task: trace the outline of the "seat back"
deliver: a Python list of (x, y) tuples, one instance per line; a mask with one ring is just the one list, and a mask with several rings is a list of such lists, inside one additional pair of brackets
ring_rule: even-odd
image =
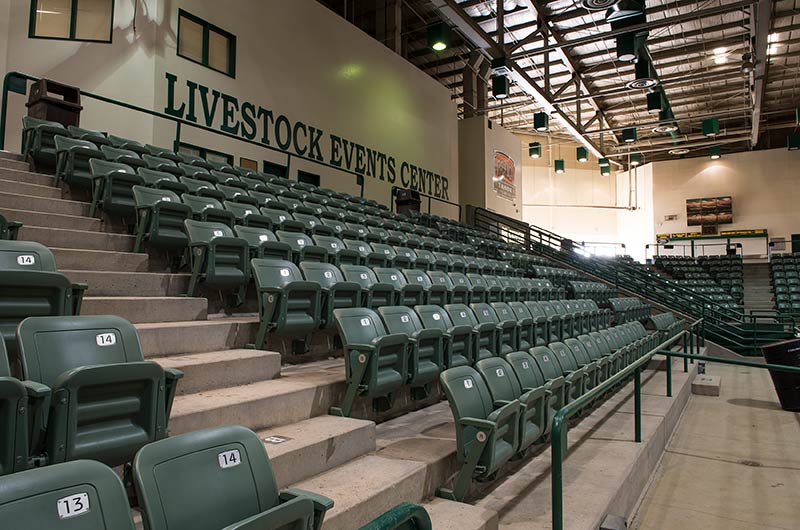
[(548, 346), (555, 355), (556, 360), (560, 365), (564, 372), (571, 372), (579, 369), (580, 367), (579, 363), (569, 346), (562, 342), (551, 342)]
[(0, 240), (0, 270), (19, 270), (56, 272), (56, 266), (55, 259), (49, 248), (39, 243), (28, 241), (22, 241)]
[(560, 377), (565, 373), (556, 357), (556, 354), (548, 346), (537, 346), (530, 351), (531, 355), (536, 362), (545, 379), (550, 380)]
[(480, 373), (486, 383), (494, 402), (501, 401), (511, 401), (519, 398), (522, 394), (522, 388), (511, 365), (501, 357), (493, 357), (478, 361), (475, 366), (476, 370)]
[(524, 352), (513, 352), (506, 355), (505, 359), (512, 368), (523, 390), (537, 388), (545, 384), (545, 378), (540, 369), (528, 353)]
[(47, 466), (18, 473), (0, 478), (0, 518), (4, 530), (58, 529), (69, 530), (135, 530), (125, 490), (121, 481), (114, 471), (101, 463), (89, 460), (82, 460)]
[(459, 421), (463, 418), (487, 419), (494, 410), (492, 396), (484, 380), (476, 370), (468, 366), (460, 366), (446, 370), (440, 374), (440, 380), (452, 411), (456, 426), (456, 437), (459, 459), (463, 460), (470, 448), (476, 441), (477, 431), (475, 427), (464, 425)]
[(149, 445), (141, 450), (134, 461), (134, 480), (146, 530), (219, 530), (276, 507), (280, 502), (278, 488), (263, 443), (255, 433), (241, 426), (226, 426), (201, 430), (172, 437)]

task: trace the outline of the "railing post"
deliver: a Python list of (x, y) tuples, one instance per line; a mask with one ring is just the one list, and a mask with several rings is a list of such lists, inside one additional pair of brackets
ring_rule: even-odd
[(176, 121), (175, 138), (173, 144), (173, 150), (176, 154), (179, 152), (181, 140), (181, 125), (182, 125), (180, 121)]
[(553, 421), (551, 434), (552, 438), (551, 449), (551, 469), (552, 525), (552, 530), (563, 530), (563, 479), (562, 472), (563, 460), (565, 449), (566, 435), (562, 432), (566, 425), (560, 414), (557, 414)]
[(666, 379), (667, 377), (666, 384), (666, 393), (667, 397), (672, 397), (672, 358), (670, 355), (666, 355)]
[(634, 374), (635, 398), (635, 441), (639, 444), (642, 440), (641, 408), (641, 371), (640, 367), (636, 367)]

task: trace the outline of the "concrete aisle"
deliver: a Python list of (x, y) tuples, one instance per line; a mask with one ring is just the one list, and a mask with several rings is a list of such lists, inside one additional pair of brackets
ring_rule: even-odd
[(701, 529), (706, 530), (796, 530), (800, 524), (800, 416), (780, 409), (768, 372), (759, 369), (707, 364), (710, 374), (722, 376), (721, 397), (692, 396), (646, 495), (630, 528), (641, 530)]

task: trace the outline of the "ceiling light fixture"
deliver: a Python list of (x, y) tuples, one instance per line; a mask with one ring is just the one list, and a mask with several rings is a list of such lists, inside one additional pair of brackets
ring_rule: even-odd
[(642, 161), (642, 155), (639, 153), (632, 153), (634, 154), (630, 154), (630, 159), (629, 157), (630, 162), (630, 166), (635, 167), (641, 165)]
[(623, 141), (626, 143), (632, 143), (636, 142), (637, 138), (637, 130), (634, 126), (634, 128), (627, 128), (622, 131)]
[(530, 142), (529, 145), (529, 157), (532, 159), (539, 159), (541, 156), (541, 149), (542, 147), (540, 142)]
[(670, 155), (679, 156), (687, 154), (691, 151), (690, 150), (686, 148), (677, 148), (675, 149), (669, 150), (668, 152)]
[(534, 129), (538, 132), (547, 132), (549, 128), (549, 115), (545, 112), (538, 112), (534, 114)]
[(662, 110), (662, 95), (660, 91), (655, 91), (647, 94), (647, 109), (649, 114), (659, 114)]
[(557, 174), (563, 174), (565, 171), (565, 161), (562, 159), (556, 159), (554, 165), (556, 175)]
[(576, 152), (576, 156), (578, 161), (582, 163), (587, 162), (588, 160), (588, 153), (586, 148), (584, 147), (577, 147)]
[(449, 26), (443, 22), (439, 22), (428, 27), (427, 34), (428, 46), (436, 52), (440, 52), (446, 50), (450, 44), (451, 31)]
[(611, 171), (610, 166), (605, 166), (600, 168), (601, 176), (609, 176)]
[(504, 75), (496, 75), (492, 77), (492, 90), (493, 96), (497, 99), (506, 99), (509, 95), (510, 90), (508, 78)]
[(628, 89), (651, 89), (659, 85), (659, 81), (656, 77), (651, 66), (649, 58), (646, 54), (641, 54), (638, 59), (635, 65), (635, 79), (634, 79), (625, 84)]
[(607, 9), (619, 2), (619, 0), (581, 0), (581, 5), (586, 9), (592, 11), (598, 11)]
[(715, 146), (711, 146), (709, 150), (711, 160), (716, 160), (721, 158), (721, 146), (717, 145)]

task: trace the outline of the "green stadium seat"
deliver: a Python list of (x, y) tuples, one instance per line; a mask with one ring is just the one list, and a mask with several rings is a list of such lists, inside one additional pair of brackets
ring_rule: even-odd
[(290, 248), (292, 252), (292, 261), (297, 264), (303, 261), (312, 261), (325, 263), (328, 262), (328, 253), (326, 248), (315, 244), (314, 240), (309, 236), (300, 232), (292, 232), (283, 230), (279, 230), (274, 233), (280, 241), (287, 244)]
[(518, 351), (527, 351), (536, 345), (536, 325), (533, 316), (527, 307), (524, 302), (509, 302), (507, 306), (517, 323), (518, 329)]
[(172, 161), (176, 164), (182, 161), (181, 157), (171, 149), (166, 148), (149, 144), (145, 144), (145, 148), (147, 149), (151, 156), (162, 158)]
[(394, 246), (395, 256), (393, 261), (394, 267), (402, 269), (413, 268), (416, 266), (416, 262), (417, 256), (413, 249), (409, 248), (410, 247)]
[[(573, 359), (565, 358), (565, 362), (568, 362), (567, 367), (562, 366), (555, 352), (550, 347), (540, 346), (532, 349), (530, 353), (546, 380), (556, 380), (563, 377), (564, 385), (564, 405), (581, 396), (585, 391), (585, 387), (587, 376), (585, 370), (578, 368)], [(560, 344), (565, 348), (567, 347), (561, 343), (553, 343)]]
[(471, 358), (474, 363), (485, 358), (496, 356), (499, 352), (499, 341), (498, 339), (499, 331), (496, 323), (490, 322), (479, 322), (471, 308), (462, 304), (449, 304), (444, 307), (455, 326), (468, 326), (472, 328), (473, 335), (472, 342), (473, 350)]
[(56, 151), (56, 178), (72, 187), (91, 190), (93, 185), (93, 177), (89, 163), (92, 158), (104, 159), (103, 153), (91, 142), (69, 138), (65, 136), (56, 135), (54, 139)]
[(404, 502), (386, 512), (377, 518), (363, 526), (358, 530), (432, 530), (432, 524), (429, 516), (426, 510), (421, 506), (414, 504)]
[(390, 334), (377, 313), (370, 308), (355, 308), (335, 309), (334, 314), (337, 330), (344, 345), (347, 389), (341, 407), (333, 407), (330, 412), (334, 415), (350, 416), (354, 402), (356, 397), (372, 398), (373, 409), (380, 411), (389, 410), (393, 405), (395, 393), (405, 385), (408, 372), (408, 336), (404, 333)]
[(20, 323), (17, 334), (24, 378), (50, 387), (52, 398), (46, 425), (45, 450), (49, 464), (86, 458), (98, 460), (110, 466), (115, 466), (130, 462), (137, 451), (146, 444), (167, 436), (168, 421), (178, 381), (184, 375), (180, 370), (162, 368), (158, 363), (145, 361), (135, 329), (131, 323), (117, 316), (58, 316), (27, 318)]
[(183, 170), (179, 167), (175, 161), (169, 159), (151, 155), (145, 154), (142, 157), (147, 169), (168, 173), (176, 177), (184, 176)]
[(41, 403), (49, 401), (49, 390), (31, 381), (21, 381), (11, 376), (10, 367), (4, 341), (0, 339), (0, 476), (24, 470), (29, 467), (30, 445), (38, 446), (37, 435), (42, 429), (42, 423), (46, 411), (39, 410), (36, 414), (33, 409), (41, 409)]
[(179, 181), (178, 177), (168, 172), (160, 171), (141, 167), (136, 170), (137, 174), (141, 177), (145, 186), (158, 189), (165, 189), (179, 194), (188, 192), (188, 187)]
[(379, 282), (392, 286), (394, 293), (393, 303), (389, 305), (403, 305), (408, 307), (412, 307), (416, 305), (421, 305), (425, 303), (425, 292), (422, 285), (414, 283), (409, 283), (399, 269), (395, 268), (377, 267), (372, 269)]
[[(177, 164), (178, 166), (185, 176), (194, 179), (206, 181), (213, 185), (216, 185), (216, 179), (213, 179), (210, 174), (208, 168), (183, 162), (182, 162)], [(185, 156), (181, 154), (180, 156)]]
[(184, 225), (189, 241), (189, 251), (191, 275), (187, 296), (196, 296), (201, 283), (210, 288), (233, 292), (229, 304), (235, 306), (241, 305), (244, 301), (247, 286), (250, 278), (249, 255), (249, 247), (247, 242), (235, 236), (230, 226), (219, 223), (185, 220)]
[[(585, 367), (589, 378), (587, 382), (587, 389), (590, 389), (604, 381), (608, 376), (608, 360), (601, 357), (596, 351), (593, 343), (589, 337), (585, 335), (580, 335), (589, 340), (584, 341), (574, 338), (565, 339), (564, 344), (572, 351), (573, 357), (580, 367)], [(558, 348), (551, 345), (551, 349), (560, 355)]]
[(134, 247), (134, 252), (140, 252), (142, 243), (146, 241), (153, 247), (169, 250), (184, 250), (188, 245), (189, 240), (184, 230), (184, 221), (191, 218), (192, 212), (190, 207), (181, 203), (180, 198), (172, 191), (165, 189), (155, 189), (142, 186), (133, 186), (132, 190), (137, 217), (136, 231), (136, 241)]
[(448, 400), (455, 421), (457, 453), (458, 461), (462, 466), (456, 478), (452, 489), (439, 489), (439, 495), (452, 500), (463, 501), (472, 480), (492, 480), (500, 469), (517, 451), (519, 443), (518, 435), (519, 431), (520, 403), (516, 400), (496, 407), (485, 381), (476, 370), (468, 366), (460, 366), (443, 371), (440, 377), (440, 381)]
[(82, 140), (89, 141), (98, 146), (107, 145), (111, 146), (111, 142), (103, 132), (82, 128), (70, 124), (67, 129), (71, 138)]
[(250, 258), (267, 258), (291, 261), (291, 249), (288, 244), (278, 241), (277, 237), (272, 231), (262, 228), (243, 226), (238, 225), (234, 227), (234, 231), (237, 237), (246, 241), (249, 247), (249, 251)]
[(439, 305), (419, 305), (414, 308), (419, 316), (423, 326), (430, 329), (439, 329), (442, 333), (443, 362), (446, 368), (473, 364), (472, 355), (472, 326), (455, 326), (446, 311)]
[(33, 469), (0, 478), (0, 516), (4, 530), (56, 529), (95, 530), (135, 530), (125, 489), (118, 475), (107, 466), (91, 460), (81, 460)]
[(437, 277), (444, 276), (448, 277), (452, 286), (450, 290), (449, 302), (456, 304), (468, 304), (474, 302), (481, 301), (485, 298), (482, 295), (483, 291), (480, 287), (476, 287), (464, 273), (460, 272), (452, 272), (446, 273), (439, 271), (435, 273)]
[(17, 240), (20, 228), (22, 228), (22, 223), (17, 221), (10, 221), (4, 216), (0, 213), (0, 240)]
[(275, 529), (320, 530), (326, 511), (333, 507), (333, 501), (323, 496), (297, 489), (290, 489), (279, 492), (268, 456), (258, 435), (244, 427), (231, 425), (187, 433), (154, 443), (145, 448), (137, 455), (133, 468), (136, 491), (141, 508), (145, 530), (212, 529)]
[(536, 388), (524, 391), (511, 365), (501, 357), (496, 357), (477, 361), (475, 368), (482, 376), (489, 390), (495, 407), (501, 406), (516, 400), (520, 402), (520, 410), (518, 432), (518, 452), (523, 452), (544, 435), (546, 427), (546, 409), (547, 399), (545, 387), (541, 385)]
[(442, 332), (438, 329), (424, 327), (418, 315), (412, 308), (403, 306), (383, 306), (378, 311), (389, 333), (405, 333), (408, 338), (408, 383), (411, 387), (412, 397), (416, 399), (423, 399), (430, 396), (433, 384), (437, 379), (440, 373), (444, 368), (444, 362)]
[(140, 142), (126, 138), (110, 134), (106, 136), (114, 148), (122, 149), (134, 152), (139, 156), (150, 153), (149, 149), (145, 145)]
[(361, 256), (358, 251), (347, 248), (344, 242), (337, 237), (324, 235), (314, 235), (312, 239), (316, 245), (325, 249), (327, 253), (328, 261), (338, 267), (343, 264), (348, 264), (357, 265), (361, 263)]
[(132, 217), (135, 213), (135, 203), (132, 188), (136, 185), (144, 185), (143, 179), (137, 174), (133, 168), (124, 164), (109, 162), (98, 158), (88, 160), (93, 180), (92, 202), (89, 215), (94, 216), (98, 207), (102, 209), (107, 213), (118, 215), (124, 217)]
[(50, 167), (56, 167), (57, 149), (55, 142), (55, 136), (68, 136), (69, 134), (62, 124), (56, 122), (38, 119), (25, 115), (22, 119), (23, 124), (22, 137), (22, 153), (26, 158), (30, 159), (37, 165), (42, 165)]
[(183, 193), (181, 197), (182, 202), (191, 208), (192, 212), (192, 219), (208, 223), (222, 224), (232, 229), (236, 220), (233, 212), (225, 210), (221, 202), (215, 198), (197, 196), (190, 193)]
[(424, 270), (416, 269), (403, 269), (403, 275), (408, 283), (414, 285), (419, 285), (423, 290), (423, 296), (425, 304), (442, 306), (449, 302), (447, 288), (443, 285), (439, 283), (435, 284)]
[(520, 351), (507, 354), (504, 358), (512, 368), (519, 382), (523, 392), (535, 391), (540, 388), (544, 388), (544, 423), (542, 427), (542, 434), (545, 435), (550, 432), (552, 419), (558, 411), (566, 404), (565, 389), (565, 382), (562, 376), (547, 380), (536, 362), (529, 353)]
[(216, 187), (210, 182), (189, 177), (182, 176), (177, 180), (186, 187), (186, 193), (194, 196), (203, 197), (209, 197), (221, 201), (225, 199), (224, 194), (216, 189)]
[[(576, 338), (568, 338), (563, 342), (557, 342), (547, 345), (555, 354), (557, 359), (563, 370), (570, 372), (574, 372), (580, 369), (584, 371), (586, 375), (584, 390), (588, 390), (597, 386), (599, 377), (599, 367), (598, 363), (593, 362)], [(577, 397), (581, 394), (573, 394), (573, 398)]]
[(181, 160), (183, 164), (190, 166), (198, 167), (206, 170), (207, 172), (216, 168), (205, 159), (201, 157), (182, 152), (178, 152), (177, 154)]
[(17, 326), (24, 318), (31, 316), (79, 315), (86, 285), (71, 282), (65, 275), (57, 271), (54, 256), (48, 248), (36, 242), (0, 240), (0, 320), (0, 336), (5, 341), (6, 349), (11, 356), (12, 363), (16, 361), (17, 345), (14, 338)]
[(105, 160), (112, 162), (124, 164), (138, 169), (147, 167), (146, 162), (141, 158), (137, 152), (127, 149), (105, 145), (101, 145), (100, 149)]
[(261, 349), (269, 332), (280, 336), (293, 338), (295, 351), (300, 353), (305, 352), (312, 332), (320, 326), (321, 296), (321, 288), (319, 283), (305, 280), (299, 268), (292, 262), (273, 259), (261, 259), (257, 258), (250, 261), (258, 298), (260, 325), (256, 336), (255, 347)]
[(321, 294), (320, 305), (320, 326), (325, 329), (334, 327), (333, 311), (340, 308), (357, 307), (361, 304), (361, 287), (358, 283), (346, 281), (340, 270), (333, 264), (313, 262), (300, 262), (300, 268), (306, 280), (320, 285)]
[(235, 220), (235, 224), (248, 227), (261, 228), (269, 230), (273, 227), (271, 219), (260, 214), (258, 207), (253, 205), (227, 200), (223, 202), (224, 209), (234, 215)]
[(359, 284), (361, 288), (361, 306), (376, 310), (382, 306), (395, 305), (395, 293), (394, 286), (380, 281), (373, 270), (369, 267), (357, 265), (341, 265), (341, 270), (344, 275), (346, 280), (354, 282)]

